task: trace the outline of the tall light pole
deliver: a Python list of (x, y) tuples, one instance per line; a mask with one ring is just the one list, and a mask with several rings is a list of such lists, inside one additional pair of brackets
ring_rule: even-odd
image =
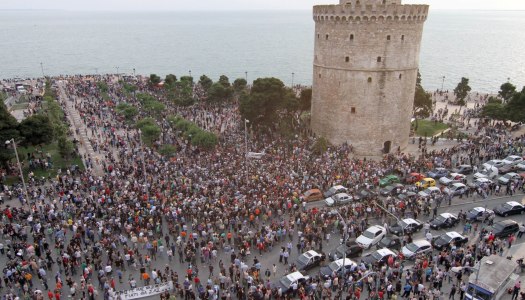
[(41, 61), (40, 64), (41, 68), (42, 76), (45, 78), (43, 66), (43, 64)]
[(442, 83), (441, 92), (443, 92), (444, 86), (445, 76), (442, 76)]
[(4, 143), (7, 145), (11, 144), (12, 143), (14, 148), (15, 154), (17, 161), (17, 163), (21, 178), (23, 186), (25, 197), (28, 204), (29, 206), (29, 199), (28, 195), (27, 188), (22, 170), (21, 164), (19, 158), (16, 146), (16, 143), (14, 139), (15, 138), (8, 140)]
[(245, 79), (248, 84), (248, 73), (249, 72), (245, 71)]
[(135, 78), (136, 74), (135, 76), (135, 71), (136, 71), (134, 67), (133, 69), (133, 75)]
[[(377, 203), (377, 201), (374, 203), (382, 210), (391, 216), (394, 217), (399, 224), (400, 225), (400, 219), (397, 216), (390, 212), (385, 208), (381, 205)], [(401, 226), (400, 226), (401, 230), (403, 237), (405, 236), (404, 228)]]
[[(344, 249), (342, 267), (342, 276), (343, 280), (345, 280), (345, 276), (344, 276), (346, 269), (345, 267), (347, 247), (346, 242), (347, 244), (348, 234), (347, 236), (348, 229), (347, 224), (345, 220), (337, 210), (335, 210), (336, 213), (340, 220), (343, 225), (343, 239)], [(343, 299), (342, 292), (341, 294), (341, 299)]]
[(119, 72), (119, 68), (117, 65), (116, 69), (117, 71), (117, 76), (119, 80), (120, 78)]
[(192, 73), (190, 69), (189, 72), (189, 76), (192, 77)]
[(143, 143), (142, 138), (142, 131), (139, 129), (138, 131), (140, 144), (141, 148), (142, 156), (142, 162), (144, 181), (144, 186), (146, 195), (148, 199), (146, 200), (149, 200), (149, 195), (147, 183), (147, 178), (145, 160), (145, 152)]
[(295, 73), (293, 71), (292, 74), (292, 79), (291, 86), (293, 90), (294, 82), (294, 77)]
[(97, 76), (98, 74), (98, 68), (95, 68), (96, 74)]
[(245, 169), (248, 179), (248, 167), (247, 165), (248, 151), (247, 132), (247, 123), (249, 123), (249, 120), (245, 119), (244, 120), (244, 127), (245, 145), (245, 151), (244, 155), (245, 159)]

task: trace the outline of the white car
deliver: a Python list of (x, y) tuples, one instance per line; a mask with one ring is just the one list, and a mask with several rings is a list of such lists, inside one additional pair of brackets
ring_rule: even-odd
[(446, 186), (458, 182), (462, 182), (464, 181), (466, 177), (464, 174), (456, 173), (452, 173), (448, 175), (448, 176), (440, 178), (439, 181), (442, 184)]
[(408, 244), (402, 248), (402, 252), (403, 256), (407, 259), (414, 259), (418, 254), (430, 252), (432, 251), (432, 247), (431, 243), (426, 240), (420, 239), (422, 240), (416, 240), (411, 243)]
[(455, 183), (450, 186), (446, 188), (445, 188), (444, 192), (452, 196), (457, 196), (461, 195), (465, 193), (467, 189), (467, 187), (465, 184), (459, 183)]
[(490, 179), (486, 178), (478, 178), (473, 181), (473, 184), (478, 187), (483, 186), (487, 186), (493, 183)]
[(502, 160), (506, 164), (515, 164), (519, 163), (523, 161), (523, 158), (517, 155), (511, 155)]
[(524, 162), (518, 163), (516, 166), (518, 169), (523, 170), (525, 171), (525, 160)]
[(365, 249), (369, 249), (371, 246), (375, 245), (384, 237), (386, 233), (386, 229), (382, 226), (376, 225), (370, 227), (361, 234), (356, 240), (356, 241), (361, 247)]
[(493, 159), (495, 160), (491, 160), (483, 164), (483, 168), (486, 169), (493, 167), (498, 168), (499, 168), (505, 165), (505, 163), (501, 160)]
[(419, 192), (418, 195), (422, 197), (429, 197), (435, 195), (440, 195), (441, 193), (441, 192), (440, 188), (436, 187), (430, 187), (424, 190)]
[(476, 179), (480, 178), (484, 178), (493, 179), (497, 177), (499, 173), (497, 168), (495, 167), (491, 167), (489, 168), (484, 168), (480, 171), (474, 174), (473, 177)]
[(331, 197), (327, 198), (324, 200), (327, 206), (331, 206), (342, 205), (347, 204), (351, 202), (353, 198), (349, 195), (345, 193), (339, 193), (337, 194), (336, 194)]
[(520, 177), (520, 175), (516, 173), (512, 172), (510, 172), (498, 178), (498, 182), (503, 185), (505, 185), (510, 181), (515, 179), (519, 179)]

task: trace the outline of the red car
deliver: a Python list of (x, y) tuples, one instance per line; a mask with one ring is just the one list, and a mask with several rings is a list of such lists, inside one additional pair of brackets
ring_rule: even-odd
[(411, 173), (405, 176), (404, 181), (408, 184), (412, 184), (417, 182), (421, 180), (426, 177), (424, 175), (420, 173), (414, 173), (416, 172), (412, 173)]

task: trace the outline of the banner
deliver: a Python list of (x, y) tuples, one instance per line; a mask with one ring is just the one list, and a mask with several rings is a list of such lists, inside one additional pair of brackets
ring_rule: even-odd
[(136, 299), (156, 295), (173, 289), (173, 281), (168, 281), (168, 282), (136, 288), (128, 290), (120, 291), (116, 293), (116, 299), (125, 300)]

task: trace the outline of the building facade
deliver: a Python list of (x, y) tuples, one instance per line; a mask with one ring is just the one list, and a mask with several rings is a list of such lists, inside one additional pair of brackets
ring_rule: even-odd
[(314, 6), (315, 36), (311, 122), (312, 129), (319, 136), (325, 137), (330, 143), (338, 145), (346, 142), (354, 147), (355, 153), (363, 155), (378, 155), (399, 149), (403, 150), (408, 144), (419, 60), (420, 47), (424, 23), (428, 13), (428, 5), (402, 5), (401, 0), (341, 0), (339, 5), (324, 5)]

